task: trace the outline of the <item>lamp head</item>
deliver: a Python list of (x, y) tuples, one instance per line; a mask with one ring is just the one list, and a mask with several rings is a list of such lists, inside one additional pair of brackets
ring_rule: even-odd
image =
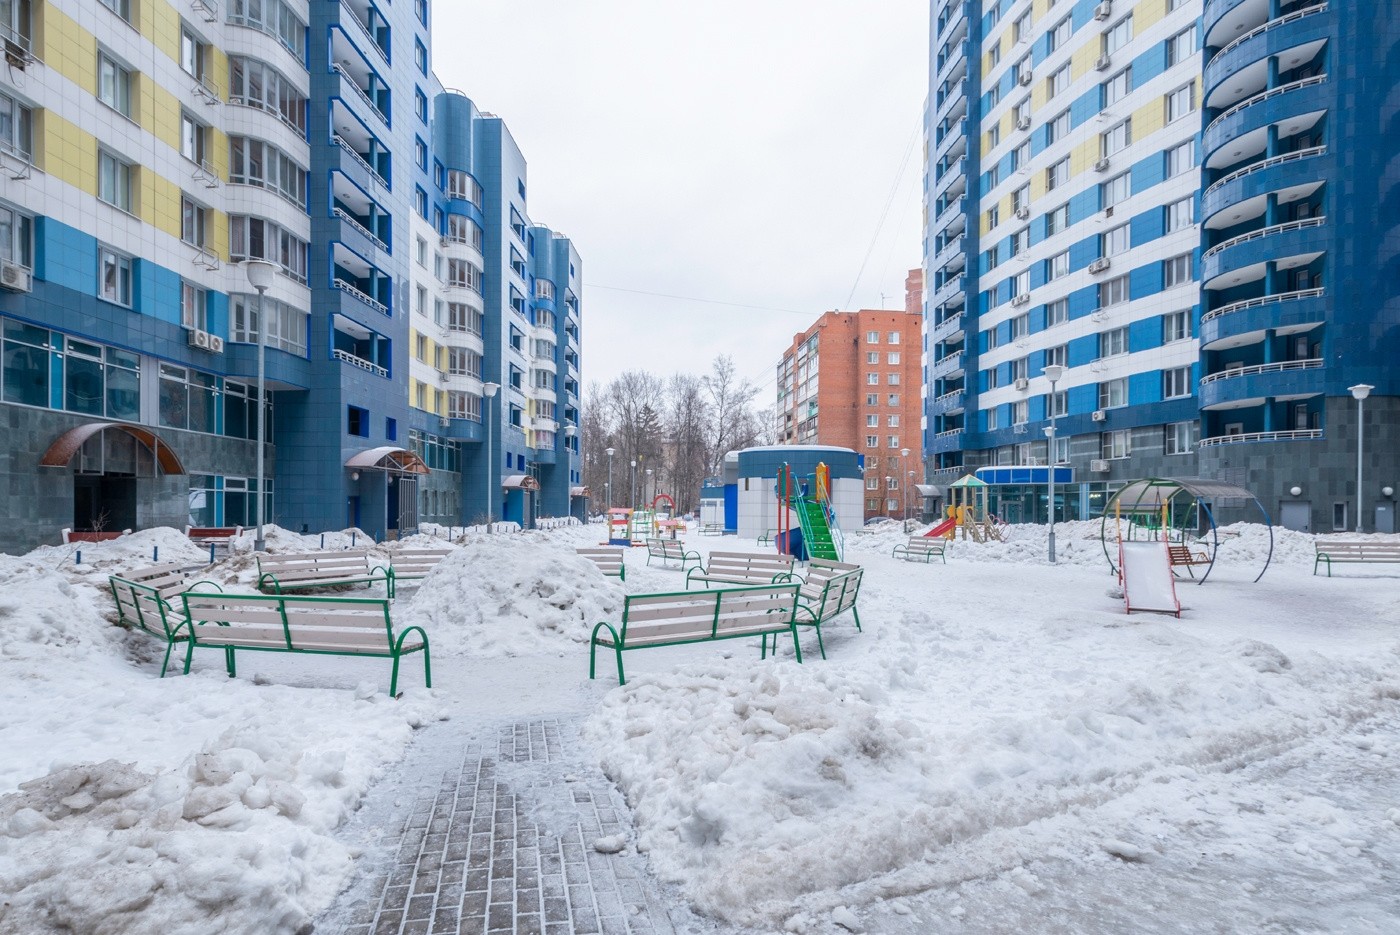
[(487, 398), (491, 398), (495, 396), (500, 388), (500, 384), (492, 382), (487, 382), (482, 385), (483, 396)]
[(910, 454), (910, 449), (904, 447), (901, 451), (901, 457), (906, 457)]
[(577, 430), (575, 426), (571, 425), (567, 425), (564, 429), (565, 436), (571, 438), (575, 436)]
[(1058, 382), (1062, 377), (1065, 369), (1062, 365), (1052, 364), (1046, 365), (1043, 369), (1043, 373), (1047, 379), (1052, 385)]
[(1386, 486), (1382, 488), (1382, 495), (1386, 497), (1391, 497), (1394, 493), (1394, 488), (1390, 486)]
[(615, 453), (615, 449), (611, 447), (605, 449), (606, 454), (610, 459)]
[(1364, 383), (1351, 386), (1348, 389), (1356, 400), (1361, 401), (1368, 397), (1374, 386)]
[(255, 259), (249, 259), (241, 262), (250, 285), (260, 293), (270, 288), (274, 281), (278, 265), (267, 260)]
[(1294, 485), (1289, 490), (1290, 495), (1296, 497), (1302, 495), (1302, 487)]

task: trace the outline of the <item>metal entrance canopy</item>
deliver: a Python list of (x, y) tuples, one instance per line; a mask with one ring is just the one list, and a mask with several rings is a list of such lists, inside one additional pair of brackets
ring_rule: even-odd
[(351, 456), (345, 463), (345, 467), (353, 469), (375, 469), (397, 474), (428, 475), (430, 470), (420, 457), (411, 451), (393, 446), (385, 446), (377, 448), (363, 450)]

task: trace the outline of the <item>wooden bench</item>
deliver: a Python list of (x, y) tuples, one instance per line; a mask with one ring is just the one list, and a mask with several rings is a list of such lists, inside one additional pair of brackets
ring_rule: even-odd
[(610, 546), (588, 547), (576, 548), (576, 554), (593, 562), (605, 576), (615, 576), (625, 581), (625, 549), (621, 547)]
[[(857, 564), (837, 562), (813, 558), (809, 563), (808, 576), (800, 586), (796, 623), (800, 627), (810, 627), (815, 630), (822, 658), (826, 659), (821, 634), (821, 625), (835, 618), (848, 610), (852, 613), (857, 632), (862, 630), (856, 605), (863, 576), (863, 567)], [(776, 653), (776, 638), (773, 646)]]
[(1321, 563), (1326, 563), (1328, 575), (1331, 578), (1331, 567), (1333, 563), (1357, 563), (1361, 564), (1400, 563), (1400, 544), (1395, 543), (1364, 541), (1315, 541), (1316, 554), (1313, 572), (1315, 576)]
[(235, 651), (240, 649), (292, 653), (384, 657), (393, 658), (389, 696), (396, 697), (400, 658), (422, 650), (424, 661), (425, 687), (431, 687), (429, 643), (424, 629), (411, 625), (396, 634), (390, 616), (390, 603), (388, 598), (350, 598), (297, 595), (230, 594), (187, 591), (181, 595), (190, 636), (183, 670), (188, 674), (195, 646), (223, 649), (229, 678), (236, 675)]
[(202, 545), (222, 545), (229, 548), (230, 540), (243, 534), (243, 527), (239, 526), (229, 527), (196, 527), (186, 525), (185, 534), (192, 542)]
[(1190, 566), (1201, 565), (1208, 565), (1212, 562), (1210, 556), (1204, 551), (1192, 551), (1190, 547), (1184, 544), (1174, 545), (1168, 544), (1169, 563), (1170, 567), (1186, 567), (1189, 576), (1194, 578), (1194, 573)]
[(777, 529), (768, 529), (756, 539), (758, 545), (772, 544), (777, 533)]
[(893, 557), (903, 557), (908, 561), (921, 560), (927, 563), (931, 562), (932, 557), (937, 556), (946, 564), (946, 553), (948, 541), (940, 538), (930, 538), (916, 535), (910, 537), (907, 543), (895, 546), (892, 552)]
[(131, 534), (132, 530), (91, 532), (76, 532), (69, 528), (62, 528), (61, 533), (63, 544), (78, 543), (91, 543), (109, 541)]
[(708, 523), (701, 526), (699, 531), (701, 535), (709, 535), (722, 536), (724, 532), (723, 524), (715, 523)]
[(118, 611), (120, 625), (136, 628), (167, 642), (160, 677), (165, 676), (174, 644), (188, 640), (188, 623), (177, 597), (187, 589), (198, 586), (220, 590), (216, 583), (208, 581), (191, 582), (186, 568), (180, 563), (166, 563), (110, 576), (109, 583)]
[(372, 585), (383, 580), (389, 597), (393, 596), (393, 569), (380, 566), (371, 568), (367, 551), (329, 551), (286, 555), (258, 555), (258, 590), (281, 594), (288, 590), (356, 584)]
[(625, 683), (622, 653), (628, 650), (754, 636), (763, 636), (762, 659), (767, 655), (767, 635), (792, 634), (797, 662), (802, 662), (795, 622), (799, 584), (788, 583), (756, 587), (635, 595), (626, 596), (620, 625), (602, 621), (594, 628), (590, 641), (590, 680), (596, 675), (596, 651), (599, 646), (611, 648), (615, 653), (620, 685)]
[(701, 558), (699, 553), (693, 550), (685, 551), (683, 541), (655, 538), (648, 538), (644, 540), (647, 551), (647, 566), (653, 557), (661, 559), (664, 567), (666, 562), (673, 561), (681, 561), (681, 571), (686, 571), (688, 563), (694, 562), (697, 566), (701, 564)]
[(400, 581), (424, 579), (444, 559), (456, 550), (450, 549), (403, 549), (391, 552), (388, 566), (378, 565), (371, 570), (383, 571), (387, 573), (389, 584), (389, 597), (396, 597), (397, 586)]
[(763, 585), (787, 582), (793, 580), (794, 556), (768, 553), (712, 552), (708, 557), (708, 562), (690, 569), (686, 576), (686, 589), (690, 589), (692, 582), (704, 582), (707, 589), (711, 582), (729, 585)]

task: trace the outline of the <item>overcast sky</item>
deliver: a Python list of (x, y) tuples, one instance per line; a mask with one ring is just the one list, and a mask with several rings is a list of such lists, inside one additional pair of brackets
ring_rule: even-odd
[[(742, 374), (763, 386), (762, 405), (772, 405), (772, 371), (794, 335), (827, 309), (870, 307), (902, 307), (905, 272), (920, 263), (921, 111), (926, 89), (928, 3), (921, 0), (438, 0), (434, 8), (434, 68), (446, 86), (462, 90), (482, 109), (503, 117), (529, 163), (530, 217), (570, 236), (584, 259), (583, 372), (585, 386), (630, 369), (703, 372), (717, 353), (733, 354)], [(705, 299), (761, 308), (741, 308), (638, 293)]]

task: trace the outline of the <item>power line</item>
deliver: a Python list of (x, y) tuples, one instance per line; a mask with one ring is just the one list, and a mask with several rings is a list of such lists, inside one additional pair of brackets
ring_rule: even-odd
[(881, 214), (880, 219), (853, 283), (851, 291), (843, 307), (849, 309), (866, 267), (887, 219), (891, 207), (902, 183), (916, 140), (921, 129), (923, 117), (921, 113), (920, 119), (911, 133), (905, 152)]
[(589, 283), (585, 283), (585, 288), (620, 292), (699, 303), (725, 306), (748, 309), (776, 311), (804, 315), (809, 315), (811, 311), (806, 311), (787, 308), (740, 303), (689, 296), (685, 296)]

